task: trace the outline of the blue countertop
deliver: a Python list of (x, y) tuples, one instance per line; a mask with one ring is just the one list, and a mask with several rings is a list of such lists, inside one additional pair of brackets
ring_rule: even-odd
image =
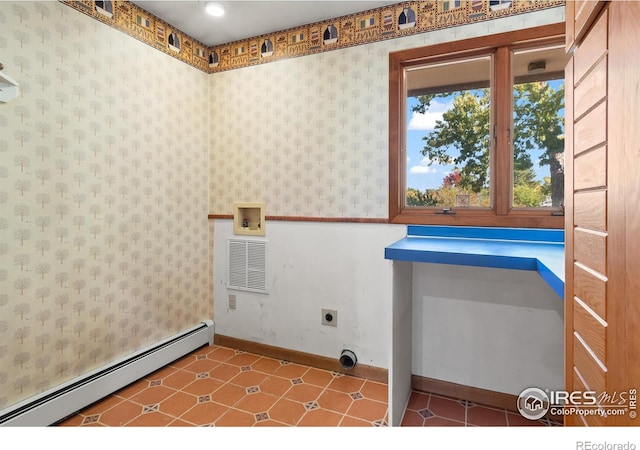
[(409, 226), (407, 236), (385, 248), (385, 259), (429, 263), (451, 264), (525, 270), (535, 270), (560, 297), (564, 299), (564, 230), (538, 229), (432, 226), (423, 226)]

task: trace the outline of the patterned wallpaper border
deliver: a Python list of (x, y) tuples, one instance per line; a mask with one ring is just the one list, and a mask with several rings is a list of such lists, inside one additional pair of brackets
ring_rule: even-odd
[(116, 29), (177, 59), (203, 71), (209, 73), (208, 60), (211, 51), (202, 43), (196, 40), (164, 21), (129, 1), (117, 0), (110, 1), (76, 0), (58, 0), (62, 3)]
[(129, 1), (59, 0), (65, 4), (121, 31), (167, 54), (207, 73), (213, 73), (328, 51), (453, 27), (565, 5), (565, 0), (450, 0), (402, 2), (389, 6), (254, 37), (217, 46), (208, 47)]

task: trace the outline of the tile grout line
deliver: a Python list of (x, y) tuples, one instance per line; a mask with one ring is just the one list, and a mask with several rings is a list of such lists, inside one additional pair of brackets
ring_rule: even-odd
[[(301, 416), (296, 422), (294, 426), (295, 427), (297, 427), (300, 423), (307, 415), (311, 410), (307, 409), (305, 404), (309, 402), (303, 402), (302, 405), (305, 410), (303, 414)], [(319, 406), (318, 402), (317, 401), (324, 391), (324, 388), (323, 391), (317, 396), (315, 400), (312, 400)], [(306, 374), (309, 370), (309, 369), (304, 373)]]
[[(284, 398), (296, 385), (301, 384), (317, 388), (321, 388), (313, 400), (319, 407), (308, 410), (305, 408), (303, 413), (297, 420), (293, 426), (299, 426), (310, 413), (310, 411), (323, 410), (339, 416), (337, 427), (342, 426), (348, 418), (365, 422), (373, 426), (374, 422), (364, 418), (351, 415), (347, 413), (360, 398), (351, 397), (351, 401), (345, 411), (341, 413), (342, 407), (335, 411), (330, 404), (328, 407), (321, 406), (318, 401), (324, 395), (330, 392), (334, 392), (349, 396), (349, 392), (329, 388), (338, 377), (335, 373), (323, 369), (313, 368), (324, 373), (331, 375), (331, 379), (323, 385), (314, 384), (303, 380), (303, 378), (311, 372), (312, 367), (299, 364), (295, 364), (305, 369), (299, 376), (292, 377), (284, 377), (275, 373), (279, 368), (278, 366), (274, 372), (250, 369), (260, 375), (261, 379), (258, 386), (262, 385), (268, 378), (287, 380), (289, 384), (284, 392), (280, 394), (266, 393), (275, 397), (274, 403), (265, 411), (268, 415), (270, 420), (280, 425), (291, 426), (273, 418), (268, 414), (280, 400), (289, 400), (300, 404), (304, 407), (305, 402)], [(186, 368), (198, 360), (199, 355), (194, 354), (195, 360), (193, 358), (189, 361), (183, 358), (177, 361), (178, 366), (167, 365), (175, 370), (157, 379), (147, 376), (133, 383), (141, 383), (137, 386), (129, 386), (133, 393), (126, 397), (116, 393), (112, 394), (112, 399), (117, 402), (112, 404), (106, 409), (90, 414), (83, 414), (81, 410), (76, 414), (81, 418), (79, 426), (88, 426), (93, 423), (84, 423), (85, 419), (98, 415), (97, 423), (105, 426), (101, 420), (101, 416), (119, 406), (126, 407), (125, 402), (140, 408), (140, 412), (119, 426), (127, 426), (145, 415), (144, 408), (152, 404), (147, 405), (132, 399), (149, 389), (156, 387), (149, 384), (155, 381), (164, 380), (168, 377), (184, 373), (196, 377), (183, 386), (178, 388), (161, 383), (156, 386), (161, 386), (170, 393), (154, 404), (160, 404), (179, 392), (196, 399), (200, 396), (184, 390), (198, 381), (198, 373)], [(244, 372), (237, 373), (227, 380), (222, 380), (210, 376), (212, 370), (224, 364), (238, 368), (238, 364), (229, 364), (228, 361), (235, 356), (242, 354), (254, 355), (257, 359), (248, 365), (252, 366), (262, 360), (270, 360), (282, 362), (286, 361), (246, 352), (233, 353), (221, 360), (208, 357), (217, 352), (215, 349), (205, 353), (204, 359), (208, 359), (217, 365), (207, 371), (209, 377), (222, 384), (207, 394), (211, 397), (207, 400), (224, 408), (224, 412), (214, 420), (207, 424), (215, 426), (215, 422), (232, 410), (253, 416), (254, 420), (253, 426), (260, 423), (256, 418), (257, 414), (237, 408), (237, 404), (251, 394), (246, 392), (247, 387), (233, 383), (232, 380)], [(230, 406), (214, 400), (215, 393), (228, 386), (233, 386), (244, 390), (244, 394)], [(502, 412), (505, 426), (510, 426), (510, 412), (505, 408), (496, 408), (464, 402), (464, 426), (473, 426), (469, 423), (470, 417), (470, 407), (478, 406), (495, 411)], [(188, 399), (184, 398), (186, 409), (179, 414), (162, 411), (157, 411), (172, 419), (164, 426), (168, 426), (179, 421), (195, 426), (200, 426), (190, 421), (182, 418), (200, 404), (196, 402), (193, 406), (188, 406)], [(362, 392), (369, 380), (363, 379), (357, 391), (363, 399), (367, 399), (375, 403), (386, 404), (386, 411), (383, 419), (385, 423), (388, 415), (388, 402), (381, 401), (376, 398), (365, 397)], [(425, 393), (430, 396), (426, 407), (431, 411), (430, 407), (433, 398), (431, 393)], [(453, 418), (441, 416), (432, 412), (433, 416), (456, 422)], [(304, 383), (292, 384), (294, 378), (300, 378)], [(421, 420), (423, 427), (428, 422), (423, 416)], [(377, 398), (377, 391), (372, 391), (372, 395)], [(555, 425), (550, 422), (544, 424), (550, 426)], [(220, 349), (229, 350), (224, 347), (216, 347)], [(453, 401), (460, 399), (447, 398)], [(500, 417), (494, 413), (492, 417)], [(229, 401), (234, 399), (230, 396)], [(105, 425), (109, 426), (117, 426), (117, 425)], [(479, 409), (478, 414), (482, 413)]]

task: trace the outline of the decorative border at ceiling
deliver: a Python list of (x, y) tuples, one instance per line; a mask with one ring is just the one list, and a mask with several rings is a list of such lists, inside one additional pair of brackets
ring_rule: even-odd
[(117, 29), (147, 44), (205, 72), (212, 73), (255, 65), (389, 39), (525, 13), (564, 5), (566, 0), (449, 0), (404, 2), (334, 19), (301, 26), (273, 33), (212, 47), (208, 47), (129, 1), (59, 0), (67, 5)]
[(210, 72), (208, 61), (210, 50), (202, 43), (195, 40), (181, 31), (134, 4), (128, 1), (116, 0), (111, 1), (75, 0), (59, 0), (63, 3), (106, 24), (123, 32), (169, 55), (205, 72)]

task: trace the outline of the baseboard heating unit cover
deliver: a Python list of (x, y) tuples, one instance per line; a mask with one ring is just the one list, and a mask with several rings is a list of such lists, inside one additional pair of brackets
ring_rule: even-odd
[(101, 368), (28, 399), (0, 412), (0, 426), (49, 426), (124, 387), (133, 382), (206, 344), (213, 345), (214, 331), (214, 321), (207, 320), (187, 330)]

